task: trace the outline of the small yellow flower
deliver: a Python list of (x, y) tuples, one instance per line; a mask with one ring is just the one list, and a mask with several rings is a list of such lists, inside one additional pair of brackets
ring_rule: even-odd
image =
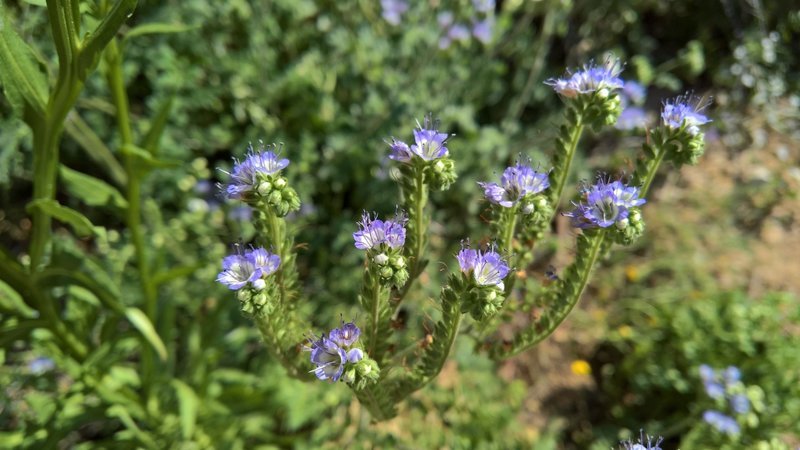
[(571, 364), (571, 370), (573, 374), (580, 375), (587, 375), (591, 374), (591, 367), (587, 361), (580, 359), (574, 360)]
[(638, 281), (639, 277), (639, 273), (637, 267), (633, 265), (628, 265), (625, 269), (625, 274), (628, 282), (634, 282)]
[(630, 338), (632, 334), (632, 329), (629, 325), (624, 325), (619, 327), (617, 331), (622, 338)]

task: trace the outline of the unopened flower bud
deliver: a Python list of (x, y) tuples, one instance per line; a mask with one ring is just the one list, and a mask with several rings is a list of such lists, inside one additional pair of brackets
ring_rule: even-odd
[(269, 195), (267, 199), (269, 204), (276, 205), (280, 204), (282, 197), (280, 191), (274, 190), (269, 194)]
[(241, 301), (242, 302), (246, 302), (249, 298), (251, 294), (245, 289), (241, 289), (237, 291), (237, 299)]
[(355, 369), (351, 368), (344, 373), (341, 379), (346, 383), (350, 384), (351, 383), (356, 380), (355, 379), (356, 373)]
[(270, 182), (264, 181), (259, 184), (257, 188), (257, 192), (262, 196), (265, 196), (271, 192), (272, 188), (272, 186)]
[(389, 258), (385, 253), (381, 253), (373, 257), (373, 262), (378, 265), (381, 266), (386, 265), (389, 260)]
[(604, 99), (608, 97), (609, 95), (609, 90), (606, 88), (601, 88), (597, 93), (598, 97), (602, 99)]
[(527, 203), (522, 206), (521, 212), (526, 215), (531, 214), (534, 210), (534, 205), (530, 203)]
[(400, 269), (404, 267), (405, 267), (406, 262), (404, 257), (400, 256), (396, 256), (392, 258), (390, 262), (393, 268)]
[(260, 278), (255, 280), (252, 283), (253, 288), (257, 290), (263, 290), (266, 286), (266, 282), (264, 279)]
[(445, 164), (441, 161), (439, 160), (434, 164), (433, 168), (436, 173), (440, 173), (444, 171), (445, 167)]
[(617, 221), (616, 224), (617, 228), (622, 229), (623, 229), (627, 228), (629, 224), (629, 220), (627, 219), (628, 218)]
[(274, 181), (274, 182), (276, 189), (283, 189), (287, 184), (287, 182), (285, 178), (281, 177)]
[(380, 273), (381, 277), (382, 277), (386, 279), (391, 278), (393, 274), (393, 269), (387, 266), (386, 266), (381, 269)]

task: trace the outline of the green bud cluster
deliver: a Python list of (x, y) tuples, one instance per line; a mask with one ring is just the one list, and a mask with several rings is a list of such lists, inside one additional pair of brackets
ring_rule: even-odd
[(544, 232), (549, 228), (551, 217), (555, 214), (552, 206), (545, 195), (541, 194), (526, 195), (520, 202), (519, 212), (522, 216), (523, 234), (526, 238), (539, 240), (544, 236)]
[(237, 298), (240, 303), (240, 308), (243, 314), (249, 317), (264, 316), (271, 314), (275, 308), (275, 300), (279, 296), (276, 286), (271, 278), (259, 280), (264, 282), (263, 286), (254, 287), (248, 286), (237, 291)]
[(654, 130), (652, 135), (654, 142), (663, 142), (662, 146), (666, 151), (664, 159), (672, 162), (678, 167), (686, 164), (695, 165), (703, 154), (705, 149), (704, 133), (700, 132), (693, 134), (689, 132), (689, 127), (685, 124), (679, 128), (673, 129), (662, 127)]
[(462, 275), (462, 285), (460, 309), (462, 313), (469, 313), (473, 319), (480, 322), (488, 319), (494, 316), (499, 312), (503, 305), (505, 298), (503, 289), (497, 286), (480, 286), (476, 284), (471, 276)]
[(429, 162), (424, 162), (426, 165), (424, 169), (427, 179), (430, 180), (430, 186), (436, 190), (447, 190), (450, 186), (457, 178), (457, 174), (455, 170), (455, 165), (453, 160), (447, 157), (443, 157)]
[(361, 390), (376, 383), (380, 378), (380, 368), (377, 362), (369, 357), (365, 354), (364, 358), (354, 364), (349, 364), (342, 376), (343, 381), (357, 390)]
[(289, 186), (286, 178), (279, 175), (266, 175), (260, 174), (258, 183), (255, 194), (255, 198), (250, 202), (252, 206), (258, 209), (270, 208), (277, 217), (284, 217), (289, 213), (299, 210), (300, 206), (300, 198), (294, 189)]
[(590, 93), (581, 94), (569, 100), (579, 113), (585, 123), (591, 126), (595, 130), (599, 130), (601, 127), (614, 125), (622, 111), (621, 99), (618, 93), (610, 91), (606, 87)]
[(629, 209), (628, 218), (617, 222), (613, 227), (609, 228), (611, 236), (616, 243), (624, 245), (629, 245), (636, 241), (644, 232), (645, 224), (640, 211), (639, 207), (633, 207)]
[(386, 285), (394, 286), (400, 288), (405, 285), (409, 278), (409, 274), (406, 262), (406, 258), (402, 255), (402, 249), (396, 249), (386, 248), (382, 245), (382, 251), (369, 258), (369, 263), (379, 276), (382, 283)]

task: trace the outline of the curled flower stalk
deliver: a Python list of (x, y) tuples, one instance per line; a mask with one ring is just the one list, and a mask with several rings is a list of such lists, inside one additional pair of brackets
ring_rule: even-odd
[(429, 219), (426, 207), (430, 189), (439, 190), (447, 190), (457, 177), (453, 160), (449, 156), (448, 141), (450, 134), (439, 132), (437, 123), (429, 115), (413, 132), (415, 142), (411, 145), (394, 138), (388, 143), (391, 151), (389, 158), (398, 162), (401, 175), (400, 182), (404, 208), (408, 215), (408, 240), (404, 254), (409, 262), (409, 280), (398, 292), (394, 299), (398, 305), (408, 292), (414, 280), (421, 274), (427, 263), (423, 258), (427, 242), (427, 231)]
[(463, 246), (457, 257), (463, 280), (463, 288), (461, 303), (461, 313), (469, 313), (476, 321), (483, 321), (494, 316), (502, 307), (505, 298), (504, 294), (505, 288), (504, 281), (511, 269), (500, 254), (491, 249), (485, 251), (477, 250)]
[(491, 203), (495, 218), (492, 223), (497, 226), (495, 231), (501, 238), (499, 244), (500, 250), (506, 254), (510, 255), (514, 253), (513, 244), (518, 222), (520, 217), (524, 228), (525, 234), (536, 237), (542, 234), (552, 214), (552, 209), (543, 193), (550, 185), (548, 173), (535, 171), (530, 165), (519, 162), (516, 165), (506, 168), (501, 177), (501, 183), (479, 182), (484, 191), (485, 198)]
[(548, 200), (553, 207), (557, 207), (568, 178), (577, 147), (585, 126), (596, 128), (606, 125), (613, 125), (621, 112), (621, 100), (617, 91), (623, 87), (624, 83), (619, 75), (622, 70), (622, 65), (619, 60), (608, 60), (604, 65), (588, 64), (578, 71), (564, 78), (547, 80), (546, 84), (551, 85), (566, 103), (565, 122), (560, 128), (556, 144), (556, 151), (553, 158), (553, 169), (551, 175), (551, 188)]
[(390, 287), (402, 287), (408, 282), (409, 276), (403, 251), (406, 238), (405, 225), (407, 221), (403, 213), (398, 213), (393, 219), (384, 221), (364, 213), (358, 229), (353, 235), (356, 249), (366, 250), (366, 265), (362, 290), (359, 299), (362, 307), (369, 312), (370, 322), (365, 334), (366, 346), (369, 352), (378, 363), (382, 363), (388, 346), (388, 340), (391, 335), (391, 319), (394, 309), (389, 303)]
[(341, 328), (335, 328), (326, 335), (310, 338), (304, 350), (310, 352), (310, 361), (315, 367), (311, 372), (320, 380), (333, 382), (342, 381), (358, 389), (379, 380), (380, 372), (378, 365), (363, 351), (358, 342), (361, 332), (354, 322), (342, 323)]
[(711, 102), (689, 94), (685, 94), (669, 100), (665, 101), (661, 113), (661, 124), (651, 134), (651, 142), (646, 142), (643, 146), (643, 157), (638, 161), (634, 179), (635, 183), (641, 186), (642, 194), (646, 194), (663, 160), (671, 161), (678, 168), (685, 164), (695, 165), (704, 151), (704, 134), (701, 127), (712, 121), (703, 112)]

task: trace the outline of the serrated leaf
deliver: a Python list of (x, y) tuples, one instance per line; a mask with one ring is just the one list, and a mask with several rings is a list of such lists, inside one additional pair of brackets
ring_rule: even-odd
[(191, 387), (177, 379), (173, 379), (171, 383), (176, 392), (178, 400), (180, 419), (181, 432), (184, 439), (191, 439), (194, 432), (199, 404), (199, 398)]
[(117, 208), (123, 209), (127, 208), (128, 204), (126, 200), (120, 192), (115, 188), (103, 181), (60, 164), (59, 171), (60, 178), (64, 183), (67, 191), (72, 195), (80, 199), (86, 204), (90, 206), (113, 206)]
[(47, 103), (48, 89), (47, 81), (37, 62), (34, 52), (20, 37), (12, 27), (4, 6), (0, 2), (0, 61), (0, 79), (5, 95), (15, 112), (19, 114), (31, 126), (45, 116), (45, 107)]
[(156, 351), (162, 360), (166, 360), (167, 356), (167, 351), (165, 346), (150, 320), (140, 309), (131, 307), (126, 309), (125, 314), (127, 318), (142, 335), (152, 346)]
[(135, 27), (126, 33), (123, 39), (126, 42), (135, 37), (150, 34), (160, 34), (179, 33), (198, 28), (194, 26), (184, 24), (164, 23), (149, 23), (141, 25)]
[(79, 212), (59, 204), (56, 200), (50, 199), (38, 199), (31, 202), (26, 206), (26, 210), (30, 213), (36, 209), (51, 217), (69, 225), (79, 237), (86, 237), (97, 234), (95, 227), (88, 218)]

